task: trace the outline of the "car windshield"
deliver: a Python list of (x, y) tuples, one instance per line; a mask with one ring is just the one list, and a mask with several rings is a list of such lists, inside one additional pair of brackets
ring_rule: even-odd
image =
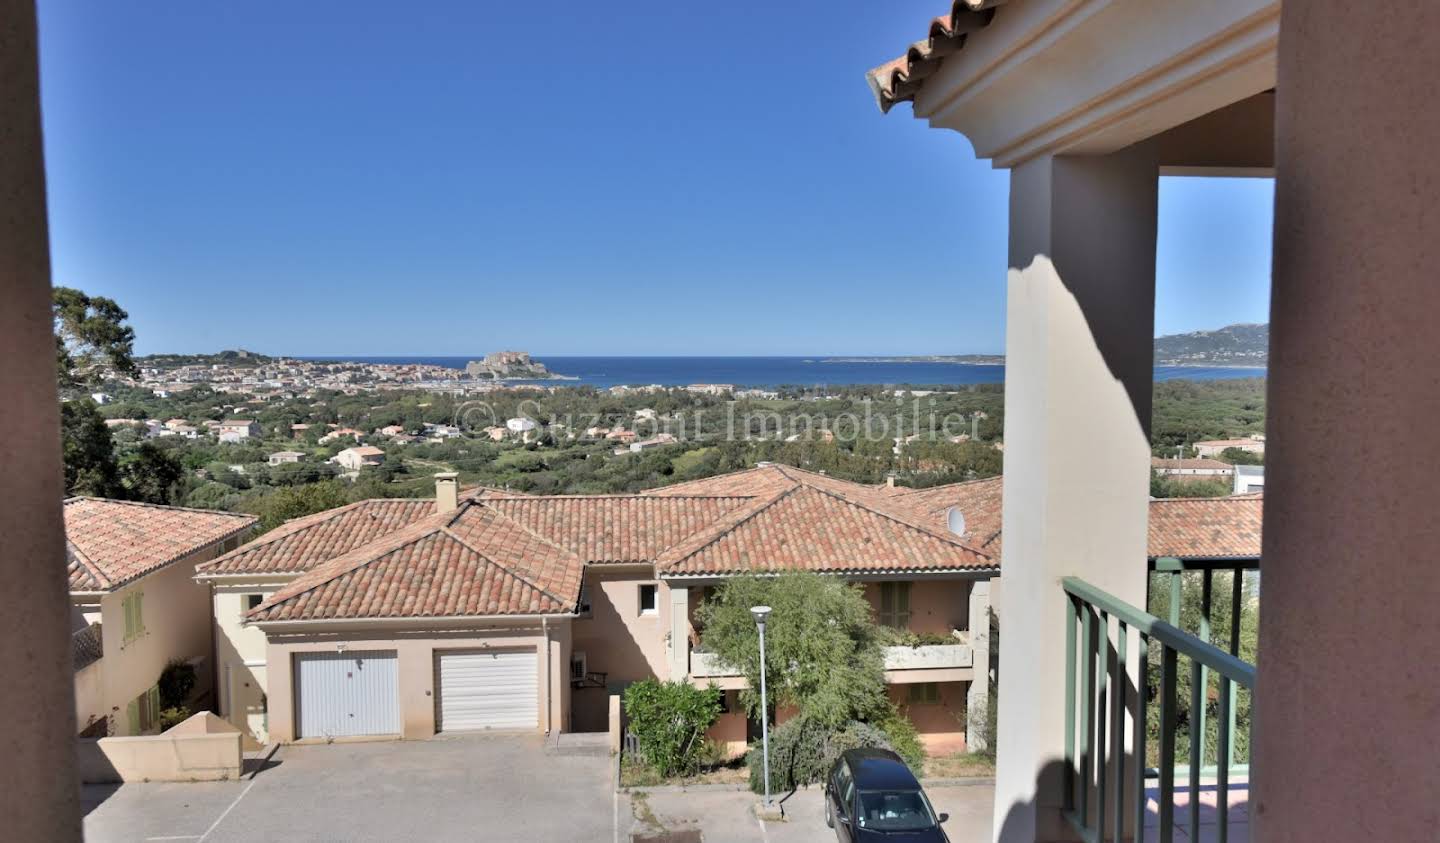
[(913, 831), (933, 828), (937, 824), (930, 806), (922, 791), (862, 791), (859, 798), (857, 823), (862, 828), (879, 831)]

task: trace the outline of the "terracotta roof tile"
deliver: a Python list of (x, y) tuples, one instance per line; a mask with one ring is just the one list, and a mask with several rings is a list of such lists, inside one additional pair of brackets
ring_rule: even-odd
[(988, 26), (995, 13), (995, 8), (1006, 0), (953, 0), (949, 13), (931, 20), (926, 38), (912, 43), (905, 54), (868, 71), (866, 77), (882, 111), (887, 113), (895, 103), (913, 100), (927, 78), (939, 69), (945, 57), (960, 51), (964, 45), (967, 35)]
[(583, 563), (574, 555), (477, 502), (465, 502), (453, 513), (434, 515), (383, 538), (323, 563), (275, 594), (248, 615), (251, 621), (283, 621), (336, 619), (456, 617), (573, 612), (578, 596)]
[(435, 501), (428, 499), (371, 499), (291, 520), (254, 541), (199, 567), (200, 576), (265, 573), (291, 574), (306, 571), (318, 564), (390, 534), (435, 513)]
[(86, 497), (76, 497), (65, 500), (64, 513), (67, 542), (67, 569), (71, 592), (110, 591), (215, 543), (240, 534), (253, 527), (257, 519), (250, 515)]
[(1264, 497), (1248, 495), (1222, 498), (1166, 499), (1152, 501), (1149, 510), (1148, 533), (1148, 555), (1152, 558), (1162, 557), (1235, 559), (1260, 559)]
[(1003, 477), (995, 477), (919, 489), (906, 489), (894, 498), (895, 505), (909, 508), (920, 519), (926, 523), (946, 525), (951, 507), (959, 509), (965, 520), (965, 532), (962, 538), (968, 543), (997, 557), (1001, 554), (1001, 532), (1003, 494)]
[(864, 501), (804, 482), (724, 516), (713, 527), (663, 554), (656, 567), (666, 574), (727, 574), (754, 571), (810, 570), (837, 573), (873, 573), (995, 568), (998, 561), (947, 533), (905, 518), (899, 513), (876, 508)]
[(485, 504), (568, 549), (588, 563), (650, 563), (666, 549), (712, 524), (724, 513), (749, 503), (752, 498), (740, 496), (667, 495), (663, 496), (615, 495), (611, 496), (563, 496), (486, 499)]

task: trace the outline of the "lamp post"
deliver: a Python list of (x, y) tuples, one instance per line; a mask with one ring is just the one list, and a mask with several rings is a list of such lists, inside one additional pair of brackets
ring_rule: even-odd
[(766, 685), (765, 650), (765, 623), (772, 610), (767, 606), (754, 606), (750, 611), (755, 620), (759, 635), (760, 669), (760, 685), (762, 709), (762, 755), (765, 795), (765, 803), (767, 807), (771, 802), (768, 753), (768, 705)]

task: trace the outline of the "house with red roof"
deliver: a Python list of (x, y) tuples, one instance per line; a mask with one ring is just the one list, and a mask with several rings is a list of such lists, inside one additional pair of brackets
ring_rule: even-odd
[[(1000, 573), (1002, 480), (998, 477), (924, 489), (855, 483), (782, 465), (762, 464), (755, 468), (634, 494), (530, 496), (483, 488), (459, 492), (454, 474), (438, 475), (435, 500), (367, 500), (297, 520), (201, 567), (196, 576), (215, 592), (221, 714), (262, 740), (317, 741), (359, 736), (423, 738), (442, 732), (495, 729), (601, 733), (609, 727), (610, 697), (634, 681), (655, 677), (721, 687), (728, 703), (710, 735), (738, 754), (754, 734), (734, 696), (746, 679), (704, 649), (699, 606), (728, 577), (802, 570), (836, 576), (858, 585), (896, 642), (885, 650), (886, 680), (892, 700), (907, 713), (930, 751), (947, 752), (973, 745), (968, 724), (985, 713), (989, 692), (991, 600)], [(1187, 545), (1208, 552), (1228, 539), (1226, 502), (1191, 501), (1161, 522), (1154, 540), (1164, 555), (1184, 555)], [(1258, 547), (1258, 529), (1229, 536)], [(1243, 504), (1258, 526), (1259, 500)]]
[(149, 734), (158, 728), (159, 707), (157, 681), (166, 664), (179, 658), (196, 666), (196, 697), (208, 694), (213, 674), (210, 599), (192, 580), (198, 565), (237, 547), (257, 522), (255, 516), (87, 497), (73, 497), (63, 503), (75, 666), (75, 705), (80, 734), (90, 737)]

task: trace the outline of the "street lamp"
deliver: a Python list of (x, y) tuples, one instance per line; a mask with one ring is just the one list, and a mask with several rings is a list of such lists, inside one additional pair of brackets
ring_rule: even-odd
[(771, 802), (769, 761), (768, 756), (768, 706), (766, 686), (765, 651), (765, 629), (766, 621), (772, 610), (768, 605), (751, 607), (751, 613), (755, 620), (759, 635), (760, 669), (760, 685), (762, 709), (762, 754), (765, 794), (765, 803), (767, 807)]

